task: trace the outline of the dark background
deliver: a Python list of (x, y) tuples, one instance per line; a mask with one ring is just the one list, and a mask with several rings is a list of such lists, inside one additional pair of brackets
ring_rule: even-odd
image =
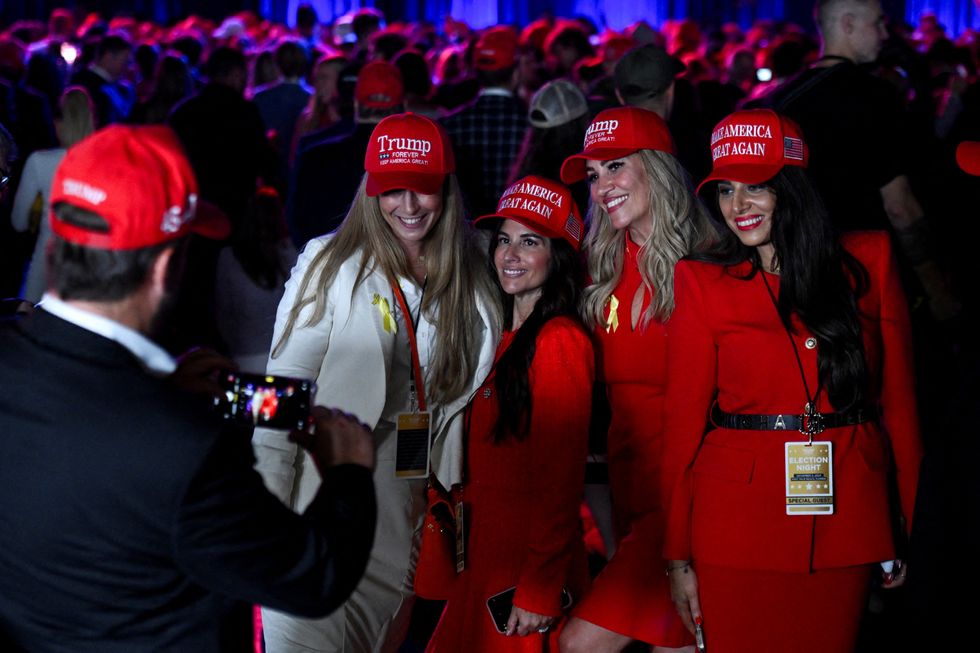
[[(499, 22), (526, 24), (548, 11), (560, 16), (587, 15), (599, 25), (620, 29), (636, 20), (645, 19), (654, 26), (667, 19), (692, 17), (708, 25), (734, 21), (747, 28), (755, 18), (785, 19), (812, 29), (812, 2), (808, 0), (605, 0), (393, 0), (311, 0), (323, 22), (362, 6), (374, 6), (384, 11), (389, 20), (428, 20), (439, 23), (446, 14), (465, 21), (475, 28)], [(69, 0), (1, 0), (0, 5), (0, 23), (8, 24), (20, 18), (46, 19), (53, 7), (73, 8), (82, 14), (97, 10), (104, 16), (129, 15), (170, 24), (192, 13), (217, 19), (246, 8), (275, 21), (291, 23), (299, 0), (110, 0), (73, 2)], [(980, 29), (980, 0), (881, 0), (886, 13), (893, 18), (915, 24), (923, 11), (934, 11), (953, 37), (968, 28)]]

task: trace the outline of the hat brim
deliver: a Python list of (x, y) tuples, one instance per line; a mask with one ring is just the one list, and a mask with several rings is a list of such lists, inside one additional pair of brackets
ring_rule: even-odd
[(980, 142), (974, 141), (964, 141), (957, 146), (956, 155), (956, 159), (959, 166), (962, 170), (968, 174), (976, 176), (980, 176)]
[(197, 206), (194, 218), (186, 224), (188, 231), (213, 240), (225, 240), (231, 235), (231, 223), (228, 217), (219, 207), (212, 203), (204, 200), (199, 200)]
[(585, 168), (587, 160), (594, 160), (605, 161), (624, 157), (640, 151), (636, 148), (614, 147), (598, 147), (570, 156), (564, 161), (560, 173), (561, 181), (566, 184), (570, 184), (580, 181), (585, 178), (586, 174)]
[(722, 180), (731, 181), (747, 184), (760, 184), (771, 179), (784, 167), (785, 163), (775, 163), (773, 164), (732, 164), (715, 167), (707, 178), (705, 178), (698, 186), (696, 191), (699, 195), (708, 184)]
[(570, 239), (567, 233), (561, 232), (524, 215), (511, 215), (498, 213), (480, 216), (473, 221), (473, 226), (483, 229), (496, 229), (503, 220), (512, 220), (541, 235), (551, 239), (561, 239), (571, 244), (575, 250), (579, 250), (579, 244)]
[(368, 196), (373, 197), (393, 190), (408, 189), (418, 193), (430, 195), (439, 193), (442, 189), (446, 176), (445, 174), (432, 174), (404, 171), (369, 173), (366, 185), (366, 192)]
[(474, 226), (483, 229), (495, 229), (503, 220), (512, 220), (519, 223), (533, 231), (549, 238), (558, 238), (567, 239), (565, 235), (549, 227), (523, 215), (510, 215), (502, 213), (495, 213), (481, 216), (473, 221)]

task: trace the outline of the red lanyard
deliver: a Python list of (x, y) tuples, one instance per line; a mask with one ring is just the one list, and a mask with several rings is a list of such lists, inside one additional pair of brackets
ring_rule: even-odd
[[(389, 277), (391, 287), (402, 313), (405, 318), (406, 330), (412, 357), (412, 388), (413, 394), (417, 399), (419, 411), (427, 411), (424, 388), (424, 378), (422, 374), (413, 318), (409, 310), (399, 283)], [(421, 317), (421, 300), (419, 313)]]

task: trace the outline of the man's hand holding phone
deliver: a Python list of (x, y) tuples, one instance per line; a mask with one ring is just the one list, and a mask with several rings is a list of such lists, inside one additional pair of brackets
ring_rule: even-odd
[(326, 467), (344, 464), (357, 464), (373, 470), (375, 462), (375, 447), (372, 433), (369, 428), (354, 417), (341, 411), (328, 409), (321, 406), (314, 406), (310, 412), (312, 430), (295, 430), (291, 432), (290, 439), (300, 445), (310, 453), (322, 474)]

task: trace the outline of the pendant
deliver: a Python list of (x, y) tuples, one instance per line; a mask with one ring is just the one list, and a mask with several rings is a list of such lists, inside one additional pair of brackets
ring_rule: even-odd
[(824, 429), (822, 421), (822, 417), (814, 408), (810, 402), (806, 402), (803, 413), (801, 416), (801, 423), (800, 432), (805, 435), (808, 435), (812, 444), (812, 436), (822, 433)]

